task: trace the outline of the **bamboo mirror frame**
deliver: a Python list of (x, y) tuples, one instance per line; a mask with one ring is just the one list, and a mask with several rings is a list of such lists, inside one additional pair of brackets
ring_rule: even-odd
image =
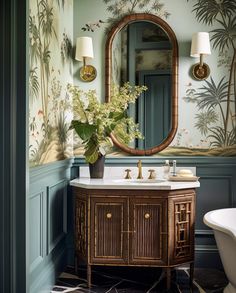
[(111, 138), (114, 144), (123, 151), (130, 154), (139, 156), (150, 155), (160, 152), (168, 146), (174, 138), (177, 130), (178, 124), (178, 45), (176, 37), (174, 32), (170, 26), (162, 19), (154, 15), (147, 13), (139, 13), (125, 16), (117, 23), (112, 27), (107, 36), (105, 48), (105, 101), (108, 102), (110, 101), (110, 95), (112, 80), (112, 47), (113, 41), (117, 33), (118, 33), (126, 26), (134, 22), (138, 22), (142, 21), (149, 22), (155, 24), (159, 27), (165, 32), (169, 39), (171, 43), (172, 47), (172, 56), (171, 89), (171, 119), (170, 130), (167, 136), (160, 144), (148, 149), (142, 149), (132, 148), (128, 146), (123, 144), (111, 133)]

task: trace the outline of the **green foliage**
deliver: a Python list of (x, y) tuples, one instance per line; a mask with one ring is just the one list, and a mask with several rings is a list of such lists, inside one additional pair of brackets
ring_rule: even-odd
[[(197, 0), (193, 10), (196, 14), (196, 17), (199, 21), (209, 25), (211, 25), (215, 22), (218, 28), (211, 31), (212, 34), (211, 39), (214, 49), (219, 49), (220, 57), (221, 57), (220, 64), (230, 67), (229, 76), (228, 81), (224, 81), (223, 77), (218, 85), (215, 84), (212, 78), (210, 82), (206, 81), (207, 85), (199, 89), (203, 91), (195, 95), (197, 98), (197, 105), (199, 109), (214, 109), (215, 107), (219, 107), (223, 123), (223, 127), (219, 126), (209, 129), (211, 133), (208, 137), (213, 139), (212, 145), (217, 147), (222, 146), (229, 146), (235, 143), (235, 123), (233, 119), (232, 107), (231, 107), (234, 102), (234, 112), (236, 112), (236, 87), (235, 89), (236, 79), (235, 71), (236, 65), (236, 18), (235, 14), (236, 8), (236, 0)], [(233, 57), (229, 58), (225, 52), (226, 50), (230, 51), (234, 51)], [(198, 123), (197, 124), (206, 134), (207, 129)]]
[(107, 148), (112, 146), (112, 142), (110, 136), (111, 132), (115, 133), (116, 137), (128, 144), (130, 142), (135, 138), (142, 138), (142, 136), (138, 129), (138, 125), (134, 123), (132, 118), (127, 117), (127, 108), (130, 103), (135, 103), (136, 98), (147, 88), (143, 86), (136, 86), (132, 87), (128, 82), (122, 87), (113, 86), (109, 103), (100, 103), (97, 98), (96, 92), (92, 90), (85, 92), (77, 87), (76, 86), (68, 85), (68, 90), (73, 99), (73, 110), (75, 119), (71, 121), (70, 129), (74, 129), (82, 141), (85, 146), (85, 151), (84, 155), (87, 162), (90, 163), (94, 163), (100, 155), (105, 155)]
[(215, 140), (210, 144), (215, 147), (220, 147), (231, 146), (236, 144), (236, 132), (234, 128), (230, 131), (225, 131), (225, 129), (219, 126), (218, 126), (210, 129), (211, 134), (207, 137), (212, 138)]
[(67, 140), (69, 127), (67, 122), (66, 121), (64, 112), (60, 112), (57, 123), (57, 128), (59, 141), (63, 149), (64, 149), (64, 146)]
[[(235, 129), (230, 131), (226, 130), (226, 117), (223, 105), (223, 103), (227, 103), (228, 90), (228, 82), (224, 82), (224, 76), (217, 85), (211, 77), (210, 81), (205, 80), (205, 85), (200, 88), (198, 93), (194, 88), (190, 87), (186, 90), (186, 97), (184, 97), (185, 102), (189, 102), (196, 103), (198, 108), (201, 112), (195, 115), (196, 120), (195, 127), (204, 135), (213, 140), (211, 145), (217, 147), (228, 146), (236, 143), (235, 138)], [(223, 121), (223, 127), (217, 126), (212, 128), (211, 126), (219, 121)], [(217, 107), (220, 111), (221, 116), (218, 115), (215, 110)], [(217, 135), (217, 131), (219, 132)], [(221, 120), (219, 118), (221, 117)]]
[(221, 24), (222, 28), (212, 30), (213, 35), (211, 38), (211, 39), (213, 42), (213, 48), (219, 48), (220, 52), (222, 52), (226, 49), (229, 49), (232, 44), (234, 48), (234, 42), (236, 39), (236, 15), (233, 19), (230, 17), (229, 17), (227, 22), (225, 21), (217, 20), (218, 23)]
[[(56, 33), (54, 27), (54, 20), (53, 7), (51, 2), (46, 0), (41, 0), (37, 2), (37, 11), (35, 15), (30, 14), (29, 19), (29, 37), (30, 51), (29, 49), (30, 57), (30, 67), (31, 69), (30, 74), (31, 82), (30, 86), (31, 94), (36, 95), (36, 93), (40, 93), (40, 96), (42, 103), (41, 109), (42, 108), (44, 124), (42, 128), (47, 129), (48, 119), (48, 104), (49, 106), (48, 97), (49, 97), (48, 92), (50, 72), (50, 64), (51, 56), (50, 45), (53, 38), (57, 39)], [(40, 76), (36, 77), (36, 67)], [(44, 132), (46, 135), (47, 131)]]
[(196, 13), (196, 16), (199, 21), (209, 25), (212, 25), (213, 21), (216, 20), (219, 15), (224, 18), (229, 17), (235, 14), (236, 6), (236, 2), (231, 0), (224, 0), (220, 1), (216, 0), (198, 0), (194, 7), (193, 11)]
[(77, 120), (72, 120), (71, 124), (70, 129), (75, 129), (76, 132), (83, 141), (87, 141), (90, 140), (90, 139), (96, 130), (96, 126), (88, 123), (84, 123), (80, 122)]
[(189, 87), (186, 91), (186, 96), (182, 99), (188, 103), (196, 103), (197, 101), (196, 93), (197, 93), (196, 89)]
[(197, 104), (199, 108), (200, 109), (209, 108), (219, 106), (221, 107), (221, 102), (226, 101), (227, 95), (228, 82), (224, 82), (224, 76), (221, 80), (217, 86), (211, 76), (210, 81), (205, 80), (206, 85), (199, 89), (201, 92), (195, 94), (196, 97), (198, 101)]
[(46, 120), (48, 121), (42, 123), (41, 129), (43, 133), (44, 138), (44, 142), (45, 141), (51, 140), (50, 139), (52, 132), (52, 127), (49, 122), (49, 120)]
[(57, 36), (53, 26), (53, 7), (50, 6), (47, 0), (41, 0), (39, 4), (41, 9), (39, 13), (39, 24), (42, 30), (43, 35), (47, 42), (49, 42), (53, 34), (57, 40)]
[(218, 116), (216, 112), (212, 109), (208, 109), (206, 112), (202, 112), (195, 115), (195, 117), (197, 121), (195, 124), (195, 127), (200, 131), (202, 135), (206, 135), (207, 134), (209, 130), (210, 124), (216, 123), (218, 120)]
[(31, 68), (29, 75), (29, 95), (32, 100), (33, 100), (33, 99), (38, 97), (39, 89), (40, 86), (39, 85), (38, 76), (36, 71), (37, 69), (37, 67), (36, 67), (32, 69)]
[(61, 57), (63, 61), (66, 61), (71, 59), (72, 57), (72, 42), (68, 36), (66, 35), (68, 34), (63, 33), (63, 39), (61, 43)]
[(113, 0), (103, 0), (103, 1), (107, 6), (107, 10), (112, 16), (107, 19), (107, 23), (113, 24), (117, 22), (123, 17), (127, 15), (140, 12), (140, 10), (144, 13), (156, 13), (161, 14), (166, 18), (170, 17), (168, 16), (171, 14), (164, 10), (164, 4), (159, 1), (161, 0), (119, 0), (121, 1)]

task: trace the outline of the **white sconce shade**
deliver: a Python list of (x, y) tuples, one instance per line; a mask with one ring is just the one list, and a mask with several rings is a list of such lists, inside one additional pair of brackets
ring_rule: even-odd
[(92, 38), (90, 37), (79, 37), (76, 42), (76, 46), (75, 59), (83, 62), (83, 66), (80, 69), (80, 78), (82, 81), (89, 82), (93, 81), (96, 78), (97, 74), (96, 68), (94, 66), (86, 64), (86, 59), (92, 59), (94, 58), (93, 47)]
[(197, 80), (202, 80), (206, 79), (209, 75), (210, 74), (210, 70), (209, 66), (205, 63), (203, 61), (203, 56), (206, 55), (210, 55), (211, 53), (210, 44), (209, 33), (205, 32), (198, 32), (194, 34), (193, 34), (192, 38), (191, 49), (191, 54), (190, 52), (191, 57), (200, 57), (200, 62), (192, 66), (192, 73), (193, 77)]
[(193, 34), (192, 38), (191, 49), (191, 57), (200, 57), (200, 54), (209, 55), (211, 54), (210, 43), (209, 37), (209, 33), (205, 32), (199, 32), (194, 34)]
[(76, 46), (76, 50), (75, 59), (79, 61), (83, 61), (84, 58), (89, 58), (93, 59), (94, 57), (93, 51), (93, 47), (92, 38), (90, 37), (80, 37), (78, 38), (77, 39)]

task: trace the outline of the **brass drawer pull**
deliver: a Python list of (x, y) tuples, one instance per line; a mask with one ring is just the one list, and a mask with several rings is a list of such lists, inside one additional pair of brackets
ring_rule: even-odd
[(146, 218), (144, 219), (149, 219), (150, 218), (150, 214), (149, 213), (145, 213), (144, 217)]
[(112, 217), (112, 213), (107, 213), (106, 216), (107, 219), (111, 219)]

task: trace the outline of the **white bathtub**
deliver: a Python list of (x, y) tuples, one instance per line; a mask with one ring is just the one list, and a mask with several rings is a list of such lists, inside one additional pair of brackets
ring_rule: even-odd
[(228, 208), (226, 209), (221, 209), (208, 212), (204, 217), (204, 223), (213, 229), (216, 241), (224, 268), (227, 277), (229, 281), (228, 286), (224, 289), (224, 293), (236, 293), (236, 208)]

